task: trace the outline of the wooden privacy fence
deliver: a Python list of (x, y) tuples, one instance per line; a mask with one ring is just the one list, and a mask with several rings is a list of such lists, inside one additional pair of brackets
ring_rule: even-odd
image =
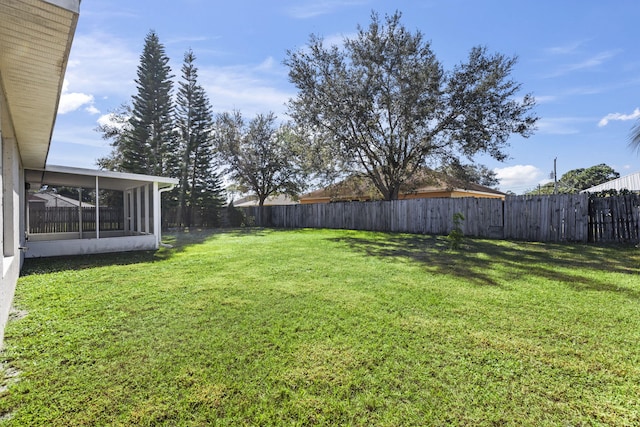
[(167, 207), (162, 206), (162, 225), (165, 229), (181, 227), (188, 227), (192, 226), (199, 227), (216, 227), (220, 225), (220, 217), (223, 209), (211, 209), (207, 210), (201, 209), (194, 209), (188, 206), (184, 210), (182, 214), (182, 223), (178, 223), (178, 207), (173, 206)]
[[(79, 232), (80, 228), (79, 211), (78, 207), (53, 207), (49, 208), (29, 209), (29, 232), (33, 234), (40, 233), (48, 233)], [(115, 231), (124, 229), (124, 213), (123, 208), (99, 207), (99, 226), (101, 231)], [(96, 207), (82, 207), (82, 231), (95, 231), (96, 227)]]
[(249, 224), (267, 227), (294, 228), (333, 228), (445, 235), (453, 228), (453, 214), (460, 212), (464, 217), (462, 228), (466, 236), (547, 242), (573, 241), (578, 242), (640, 242), (640, 197), (636, 195), (601, 198), (591, 198), (586, 194), (567, 195), (537, 196), (508, 196), (506, 200), (474, 198), (419, 199), (371, 202), (355, 202), (254, 207), (240, 208)]
[(640, 241), (640, 196), (633, 194), (623, 196), (594, 198), (590, 200), (588, 234), (590, 242), (633, 242), (635, 243)]

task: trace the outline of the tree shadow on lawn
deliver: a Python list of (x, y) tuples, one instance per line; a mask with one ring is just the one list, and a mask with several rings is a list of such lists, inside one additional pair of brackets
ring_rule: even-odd
[(115, 265), (129, 265), (143, 263), (150, 263), (156, 261), (156, 251), (134, 251), (132, 252), (125, 252), (85, 255), (64, 256), (26, 259), (20, 274), (22, 276), (53, 273), (71, 270), (82, 270), (91, 268)]
[(128, 265), (144, 263), (150, 263), (167, 260), (189, 247), (202, 244), (211, 239), (224, 234), (234, 234), (240, 236), (264, 234), (264, 230), (255, 228), (223, 229), (197, 229), (163, 232), (163, 247), (157, 251), (134, 251), (98, 254), (25, 259), (21, 276), (26, 276), (36, 274), (44, 274), (72, 270), (80, 270), (98, 267), (116, 265)]
[(485, 286), (495, 286), (508, 288), (511, 282), (529, 277), (538, 277), (563, 283), (577, 290), (587, 290), (619, 293), (634, 299), (640, 299), (640, 289), (635, 289), (608, 282), (600, 273), (609, 272), (634, 275), (640, 273), (640, 250), (627, 246), (596, 246), (584, 244), (562, 244), (483, 240), (479, 239), (466, 239), (460, 249), (451, 251), (445, 237), (414, 235), (389, 235), (369, 238), (357, 237), (344, 237), (331, 240), (346, 244), (351, 248), (371, 256), (412, 259), (422, 264), (430, 271), (441, 274), (453, 275), (475, 284)]

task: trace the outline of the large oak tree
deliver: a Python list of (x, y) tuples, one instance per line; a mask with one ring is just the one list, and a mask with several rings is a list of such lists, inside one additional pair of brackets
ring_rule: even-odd
[[(401, 14), (397, 12), (383, 21), (373, 12), (369, 28), (358, 27), (357, 37), (344, 40), (344, 46), (325, 47), (320, 37), (312, 35), (308, 47), (297, 51), (288, 51), (285, 63), (289, 68), (290, 80), (300, 92), (289, 104), (289, 113), (299, 125), (315, 136), (314, 142), (332, 147), (323, 151), (332, 153), (334, 162), (331, 167), (338, 165), (347, 173), (361, 173), (368, 177), (387, 200), (398, 199), (400, 187), (419, 169), (425, 166), (435, 167), (465, 157), (470, 160), (480, 152), (502, 161), (507, 157), (505, 150), (512, 133), (528, 137), (533, 132), (537, 118), (532, 112), (535, 102), (531, 95), (518, 96), (521, 85), (509, 78), (517, 59), (499, 54), (490, 54), (485, 47), (473, 47), (467, 60), (446, 72), (419, 30), (412, 34), (401, 23)], [(309, 146), (309, 152), (321, 151)]]

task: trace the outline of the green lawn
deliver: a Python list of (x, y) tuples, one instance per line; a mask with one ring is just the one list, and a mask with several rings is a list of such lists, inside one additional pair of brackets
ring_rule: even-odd
[(176, 247), (159, 252), (27, 261), (16, 295), (16, 318), (8, 324), (3, 362), (8, 389), (0, 393), (0, 426), (104, 426), (309, 425), (406, 426), (415, 425), (542, 426), (640, 425), (640, 250), (634, 248), (544, 244), (466, 239), (459, 251), (448, 251), (445, 238), (336, 230), (258, 230), (172, 235)]

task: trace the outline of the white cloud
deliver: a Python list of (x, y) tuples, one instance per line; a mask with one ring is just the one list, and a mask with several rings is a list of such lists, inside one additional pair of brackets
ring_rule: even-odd
[(640, 109), (637, 108), (630, 114), (612, 113), (608, 114), (599, 121), (598, 126), (602, 127), (606, 126), (609, 122), (613, 120), (618, 121), (625, 121), (634, 120), (640, 118)]
[(119, 100), (130, 98), (134, 85), (133, 81), (138, 61), (136, 54), (131, 51), (127, 43), (108, 34), (93, 34), (80, 34), (75, 37), (64, 81), (58, 110), (58, 114), (66, 114), (83, 108), (87, 112), (93, 115), (100, 114), (100, 110), (96, 103), (96, 99), (103, 100), (112, 97)]
[(114, 116), (114, 113), (109, 113), (107, 114), (102, 115), (97, 119), (96, 123), (97, 122), (99, 126), (114, 125), (117, 123), (113, 120)]
[(85, 105), (89, 104), (87, 108), (92, 108), (92, 103), (94, 102), (94, 98), (92, 95), (81, 93), (63, 93), (61, 96), (58, 111), (59, 114), (65, 114), (76, 110)]
[(496, 168), (493, 170), (496, 174), (497, 179), (500, 181), (500, 188), (504, 191), (513, 191), (517, 193), (521, 193), (529, 189), (535, 188), (540, 183), (543, 181), (544, 173), (538, 168), (532, 165), (515, 165), (502, 168)]
[(93, 94), (97, 97), (111, 96), (122, 100), (129, 99), (135, 87), (134, 80), (139, 58), (138, 46), (109, 34), (101, 33), (92, 33), (90, 34), (80, 34), (75, 36), (66, 73), (66, 78), (76, 91), (84, 93)]
[(256, 66), (201, 67), (200, 72), (200, 80), (210, 99), (213, 109), (217, 112), (239, 110), (244, 116), (249, 117), (262, 113), (273, 112), (281, 118), (286, 110), (286, 102), (295, 95), (289, 85), (281, 87), (274, 85), (273, 74), (286, 72), (275, 67), (273, 63), (268, 59), (264, 62)]
[(91, 105), (87, 107), (84, 110), (93, 115), (100, 114), (100, 110), (98, 110), (95, 106)]
[(67, 79), (64, 80), (58, 110), (58, 114), (66, 114), (79, 109), (84, 106), (86, 111), (92, 114), (96, 114), (100, 112), (95, 108), (93, 95), (77, 92), (68, 92), (69, 84)]
[[(113, 128), (119, 128), (121, 129), (125, 127), (126, 123), (121, 120), (116, 120), (116, 113), (111, 112), (107, 114), (102, 115), (97, 119), (96, 123), (100, 126), (107, 126)], [(129, 119), (126, 116), (125, 119)]]

